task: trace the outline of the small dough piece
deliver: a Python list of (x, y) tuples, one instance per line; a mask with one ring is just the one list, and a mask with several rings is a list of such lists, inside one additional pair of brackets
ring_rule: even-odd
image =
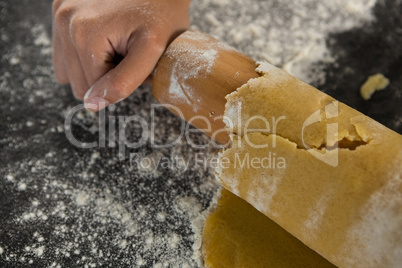
[[(216, 171), (218, 179), (224, 187), (249, 203), (329, 261), (340, 267), (399, 267), (402, 262), (402, 136), (375, 121), (288, 74), (284, 71), (271, 66), (264, 68), (257, 69), (263, 76), (252, 80), (228, 96), (225, 113), (227, 126), (232, 134), (232, 147), (221, 154), (220, 165)], [(286, 117), (275, 124), (271, 120), (276, 121), (281, 117)]]
[(271, 267), (335, 267), (321, 256), (309, 248), (278, 225), (240, 198), (223, 188), (216, 210), (210, 214), (205, 223), (203, 233), (203, 250), (205, 267), (210, 268), (223, 268), (250, 267), (254, 268)]
[(376, 91), (385, 89), (389, 84), (389, 79), (388, 79), (383, 75), (379, 73), (376, 74), (368, 77), (368, 78), (365, 83), (361, 86), (360, 91), (361, 97), (365, 100), (369, 100), (374, 92)]

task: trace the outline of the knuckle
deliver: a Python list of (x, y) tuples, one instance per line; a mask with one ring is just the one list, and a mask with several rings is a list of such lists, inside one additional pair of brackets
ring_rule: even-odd
[(167, 42), (164, 37), (156, 32), (152, 33), (149, 33), (144, 36), (144, 41), (147, 47), (156, 53), (158, 53), (162, 54), (165, 49)]
[(94, 26), (96, 23), (95, 19), (80, 15), (75, 15), (71, 20), (70, 27), (69, 32), (70, 30), (70, 37), (76, 49), (88, 51), (93, 48), (89, 45), (94, 43), (97, 39), (97, 33)]
[(159, 42), (155, 45), (154, 49), (157, 54), (161, 54), (165, 51), (167, 44), (167, 42), (165, 41), (161, 42)]
[(63, 2), (63, 0), (54, 0), (52, 4), (52, 13), (53, 15), (57, 13), (55, 12), (59, 9)]
[(65, 28), (68, 27), (69, 23), (74, 12), (74, 9), (69, 7), (61, 7), (57, 9), (54, 14), (54, 21), (57, 26), (61, 28)]
[(74, 17), (71, 21), (70, 26), (70, 36), (76, 48), (81, 49), (81, 48), (85, 48), (86, 44), (86, 40), (88, 36), (85, 26), (85, 21), (82, 19), (78, 17)]

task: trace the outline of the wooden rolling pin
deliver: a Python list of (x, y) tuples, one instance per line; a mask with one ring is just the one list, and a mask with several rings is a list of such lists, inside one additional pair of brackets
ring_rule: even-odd
[[(216, 170), (217, 178), (225, 188), (248, 202), (305, 244), (339, 267), (400, 267), (402, 257), (402, 137), (384, 126), (283, 71), (268, 64), (258, 66), (260, 75), (255, 72), (256, 65), (253, 60), (203, 33), (188, 31), (177, 38), (169, 47), (157, 66), (153, 83), (153, 91), (156, 99), (172, 111), (228, 148), (229, 137), (222, 118), (227, 100), (226, 113), (229, 122), (238, 122), (228, 129), (233, 136), (233, 145), (220, 156), (228, 160), (229, 166), (221, 165)], [(286, 165), (258, 167), (251, 165), (239, 166), (237, 159), (266, 159), (271, 153), (282, 158)], [(255, 117), (270, 119), (287, 118), (274, 128), (267, 128), (264, 120), (247, 121)], [(224, 96), (237, 89), (226, 101)]]
[(174, 40), (169, 46), (159, 61), (154, 74), (153, 83), (153, 93), (156, 100), (161, 104), (165, 104), (168, 109), (205, 133), (223, 145), (229, 145), (229, 137), (222, 119), (226, 101), (225, 96), (243, 85), (251, 78), (255, 78), (260, 75), (255, 71), (256, 62), (252, 59), (206, 34), (198, 31), (187, 31)]

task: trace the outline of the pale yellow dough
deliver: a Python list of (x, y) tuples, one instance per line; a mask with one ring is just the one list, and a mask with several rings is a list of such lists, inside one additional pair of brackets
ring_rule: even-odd
[(362, 86), (361, 85), (360, 91), (361, 95), (364, 100), (369, 100), (374, 92), (376, 91), (385, 89), (389, 84), (389, 80), (383, 75), (379, 73), (374, 75), (368, 77), (368, 78)]
[[(340, 267), (398, 267), (402, 262), (402, 140), (401, 136), (377, 122), (293, 77), (285, 72), (265, 63), (257, 69), (263, 76), (252, 80), (227, 97), (226, 114), (226, 122), (232, 135), (233, 146), (221, 154), (221, 166), (217, 170), (217, 177), (225, 188), (245, 200), (297, 238), (331, 262)], [(244, 159), (264, 159), (272, 156), (284, 163), (286, 167), (275, 165), (267, 167), (268, 159), (263, 167), (261, 163), (239, 166)], [(284, 116), (274, 130), (272, 122), (269, 128), (263, 120), (246, 121), (254, 116), (266, 119), (270, 122)], [(261, 241), (253, 241), (254, 247), (265, 246)], [(238, 258), (235, 250), (232, 258)], [(228, 246), (238, 243), (233, 240)]]
[(240, 267), (260, 268), (265, 267), (284, 267), (288, 268), (293, 267), (318, 267), (322, 268), (335, 267), (322, 257), (302, 243), (274, 222), (258, 211), (245, 201), (228, 191), (223, 189), (216, 209), (207, 219), (204, 226), (203, 239), (204, 259), (205, 267), (233, 268)]

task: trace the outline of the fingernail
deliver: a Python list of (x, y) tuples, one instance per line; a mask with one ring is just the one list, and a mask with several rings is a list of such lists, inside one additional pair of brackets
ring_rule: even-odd
[(90, 111), (98, 111), (103, 109), (108, 106), (109, 106), (110, 103), (106, 100), (102, 98), (95, 96), (85, 99), (85, 103), (84, 104), (85, 108)]
[(91, 93), (93, 89), (93, 87), (89, 88), (89, 89), (86, 93), (84, 97), (84, 98), (85, 103)]

